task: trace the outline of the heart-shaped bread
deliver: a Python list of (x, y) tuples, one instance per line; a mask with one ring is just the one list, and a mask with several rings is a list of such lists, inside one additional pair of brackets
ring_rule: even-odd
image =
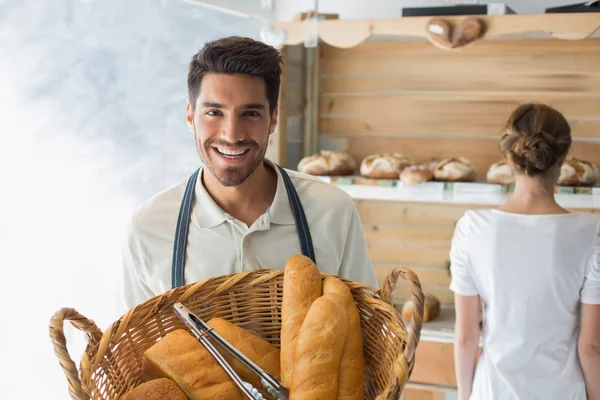
[(485, 32), (485, 24), (481, 19), (474, 17), (467, 17), (461, 21), (457, 27), (449, 20), (441, 18), (434, 18), (429, 21), (426, 26), (426, 36), (433, 44), (445, 50), (452, 50), (461, 48), (482, 38)]

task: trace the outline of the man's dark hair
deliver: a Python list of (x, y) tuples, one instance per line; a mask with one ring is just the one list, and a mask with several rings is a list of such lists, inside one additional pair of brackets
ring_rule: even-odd
[(282, 64), (282, 58), (278, 50), (271, 46), (254, 39), (236, 36), (231, 36), (209, 42), (193, 57), (189, 67), (188, 80), (188, 93), (190, 104), (194, 107), (200, 91), (202, 79), (205, 73), (228, 74), (245, 74), (263, 78), (265, 83), (266, 91), (270, 111), (272, 114), (278, 104)]

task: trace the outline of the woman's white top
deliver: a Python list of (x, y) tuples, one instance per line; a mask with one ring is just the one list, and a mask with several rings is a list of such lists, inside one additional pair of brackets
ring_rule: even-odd
[(464, 296), (480, 296), (483, 306), (483, 353), (476, 368), (471, 399), (484, 400), (586, 399), (585, 385), (577, 351), (581, 303), (600, 304), (600, 256), (599, 217), (593, 214), (521, 215), (491, 209), (469, 211), (457, 222), (451, 248), (451, 291)]

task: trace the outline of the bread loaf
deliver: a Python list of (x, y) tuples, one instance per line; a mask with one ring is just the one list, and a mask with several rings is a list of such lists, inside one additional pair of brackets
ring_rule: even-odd
[(244, 396), (237, 386), (206, 348), (193, 336), (185, 330), (181, 329), (169, 333), (145, 352), (142, 361), (142, 376), (146, 381), (158, 378), (168, 378), (173, 380), (183, 391), (190, 400), (214, 399), (229, 400), (243, 400)]
[(320, 176), (336, 176), (351, 175), (356, 170), (356, 161), (348, 153), (322, 150), (319, 153), (308, 156), (301, 159), (298, 165), (298, 171), (308, 174)]
[(435, 179), (442, 181), (461, 182), (466, 182), (473, 181), (476, 176), (476, 170), (474, 164), (469, 160), (463, 157), (451, 158), (440, 161), (437, 165), (434, 174)]
[(425, 166), (413, 166), (405, 168), (400, 175), (400, 179), (402, 182), (410, 185), (422, 183), (429, 181), (433, 179), (433, 175), (432, 171)]
[(364, 399), (364, 380), (363, 335), (360, 320), (360, 314), (350, 290), (340, 279), (330, 276), (325, 279), (323, 285), (323, 294), (336, 293), (343, 297), (345, 302), (348, 324), (347, 334), (343, 350), (339, 375), (337, 398), (339, 400), (360, 400)]
[(348, 322), (345, 304), (347, 299), (336, 293), (329, 293), (320, 297), (313, 302), (303, 323), (296, 344), (292, 382), (290, 390), (290, 400), (325, 400), (336, 399), (338, 394), (338, 385), (341, 361), (347, 333)]
[(502, 160), (495, 163), (491, 165), (486, 175), (487, 182), (491, 183), (504, 185), (513, 184), (515, 181), (515, 175), (514, 171), (510, 165), (506, 161)]
[(119, 398), (119, 400), (162, 400), (166, 399), (173, 400), (187, 400), (186, 396), (177, 385), (172, 380), (165, 378), (159, 378), (140, 384)]
[(385, 153), (381, 154), (374, 154), (367, 157), (361, 162), (360, 170), (360, 174), (365, 177), (376, 179), (398, 179), (403, 169), (413, 164), (412, 160), (402, 154), (396, 153)]
[[(278, 380), (280, 380), (280, 350), (265, 340), (260, 338), (240, 327), (221, 318), (213, 318), (206, 323), (217, 333), (261, 368), (272, 375)], [(252, 372), (228, 352), (224, 350), (219, 349), (220, 352), (242, 379), (250, 383), (263, 394), (266, 398), (272, 398), (262, 386), (260, 382), (260, 378)]]
[(298, 337), (302, 324), (311, 305), (322, 294), (322, 284), (320, 272), (310, 258), (300, 255), (293, 255), (285, 265), (282, 305), (281, 344), (280, 348), (281, 372), (282, 384), (289, 389), (291, 384), (294, 365), (294, 353)]
[(573, 186), (586, 185), (593, 185), (597, 182), (599, 174), (598, 168), (590, 162), (573, 158), (572, 158), (565, 161), (561, 167), (560, 175), (556, 184), (563, 185)]
[[(424, 293), (424, 301), (423, 322), (427, 322), (435, 319), (439, 315), (440, 309), (440, 301), (433, 295), (428, 293)], [(401, 313), (403, 320), (408, 323), (412, 317), (414, 307), (414, 303), (410, 300), (403, 304)]]

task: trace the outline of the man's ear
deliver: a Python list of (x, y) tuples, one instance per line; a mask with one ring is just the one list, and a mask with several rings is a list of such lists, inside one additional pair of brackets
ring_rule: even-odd
[(188, 100), (186, 104), (186, 120), (188, 128), (191, 132), (195, 132), (194, 127), (194, 109), (191, 104), (189, 100)]
[(278, 107), (276, 107), (273, 112), (271, 116), (270, 126), (270, 130), (269, 135), (271, 135), (275, 130), (277, 126), (278, 120)]

